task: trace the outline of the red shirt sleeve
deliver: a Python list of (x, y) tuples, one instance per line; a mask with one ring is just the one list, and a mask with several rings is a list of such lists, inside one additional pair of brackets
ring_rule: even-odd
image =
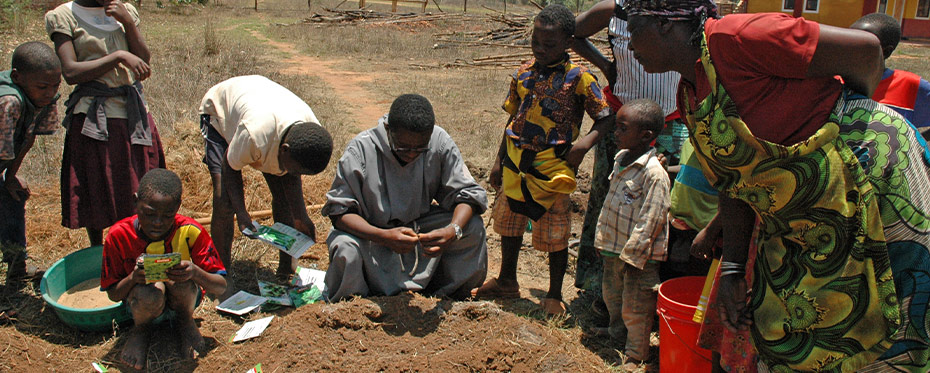
[(718, 20), (707, 20), (705, 31), (708, 36), (708, 48), (719, 78), (736, 105), (741, 117), (756, 137), (779, 144), (791, 145), (807, 139), (826, 122), (841, 91), (841, 84), (836, 78), (805, 78), (818, 43), (820, 27), (817, 23), (779, 13), (733, 14)]
[(142, 250), (137, 250), (133, 244), (137, 239), (132, 225), (135, 215), (118, 222), (111, 227), (106, 237), (104, 244), (102, 258), (101, 279), (100, 290), (106, 290), (131, 274), (134, 269), (136, 259)]

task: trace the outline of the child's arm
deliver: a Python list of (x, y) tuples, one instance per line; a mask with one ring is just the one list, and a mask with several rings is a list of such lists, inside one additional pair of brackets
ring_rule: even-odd
[(580, 56), (593, 64), (600, 69), (607, 79), (610, 87), (612, 87), (616, 81), (617, 75), (616, 65), (599, 51), (587, 38), (591, 36), (608, 26), (610, 21), (613, 16), (614, 6), (614, 0), (603, 0), (595, 5), (587, 11), (577, 16), (575, 22), (575, 29), (574, 42), (571, 48)]
[(144, 270), (140, 268), (135, 267), (129, 276), (125, 277), (114, 285), (109, 287), (106, 291), (108, 296), (111, 301), (118, 302), (126, 299), (133, 287), (137, 285), (143, 285), (146, 283)]
[(489, 173), (489, 182), (491, 187), (499, 191), (502, 185), (502, 163), (503, 159), (506, 155), (506, 145), (507, 137), (506, 132), (502, 137), (500, 145), (494, 162)]
[[(284, 199), (290, 208), (293, 219), (294, 228), (310, 237), (316, 241), (316, 233), (315, 226), (306, 211), (306, 204), (302, 194), (301, 179), (301, 175), (286, 175), (278, 180), (282, 180), (282, 188), (271, 188), (273, 199)], [(283, 190), (283, 196), (275, 196), (275, 189)]]
[(566, 158), (567, 163), (574, 169), (577, 169), (587, 152), (605, 136), (608, 132), (613, 130), (614, 124), (614, 114), (596, 120), (589, 133), (575, 143), (570, 150)]
[(35, 138), (35, 134), (27, 134), (25, 140), (22, 145), (22, 149), (18, 152), (11, 164), (6, 170), (3, 176), (4, 185), (15, 200), (22, 202), (29, 198), (30, 192), (27, 183), (16, 175), (26, 155), (33, 145)]
[[(3, 175), (4, 186), (17, 201), (23, 201), (29, 197), (29, 190), (24, 181), (20, 180), (16, 175), (26, 155), (33, 145), (35, 138), (35, 133), (27, 133), (19, 151), (16, 154)], [(4, 96), (0, 103), (0, 122), (9, 128), (15, 128), (16, 124), (19, 120), (21, 113), (20, 107), (21, 103), (12, 96)]]
[(222, 294), (226, 291), (227, 283), (224, 276), (218, 274), (206, 272), (198, 266), (187, 260), (183, 260), (179, 263), (166, 271), (167, 277), (172, 281), (177, 282), (192, 281), (197, 284), (210, 294)]
[(119, 50), (98, 59), (86, 61), (77, 61), (76, 53), (74, 47), (72, 38), (62, 33), (54, 33), (52, 37), (56, 52), (62, 64), (62, 74), (68, 84), (78, 84), (92, 81), (122, 64), (131, 70), (139, 81), (146, 79), (150, 74), (150, 69), (147, 63), (129, 51)]
[(111, 1), (105, 10), (106, 15), (113, 17), (123, 25), (126, 39), (130, 52), (141, 59), (147, 64), (150, 63), (151, 56), (143, 37), (137, 27), (134, 19), (122, 1)]
[(246, 208), (244, 199), (243, 184), (241, 171), (234, 170), (229, 164), (228, 160), (224, 156), (223, 168), (221, 176), (221, 183), (223, 191), (229, 199), (236, 217), (238, 227), (240, 232), (247, 228), (252, 228), (252, 219)]

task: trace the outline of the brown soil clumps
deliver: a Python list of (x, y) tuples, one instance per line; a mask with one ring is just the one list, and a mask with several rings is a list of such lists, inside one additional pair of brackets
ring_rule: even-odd
[[(227, 369), (244, 364), (262, 363), (263, 367), (297, 371), (505, 371), (525, 372), (600, 371), (606, 367), (597, 356), (583, 348), (567, 347), (576, 344), (568, 332), (532, 319), (523, 318), (502, 310), (497, 304), (489, 302), (451, 302), (408, 293), (392, 297), (378, 297), (326, 305), (308, 305), (273, 321), (262, 337), (245, 343), (220, 347), (203, 360), (198, 368), (206, 371)], [(245, 355), (254, 361), (241, 361)], [(260, 355), (245, 351), (263, 351)]]

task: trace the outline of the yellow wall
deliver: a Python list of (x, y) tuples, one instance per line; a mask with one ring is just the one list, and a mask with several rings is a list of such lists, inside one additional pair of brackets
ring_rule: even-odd
[(917, 0), (908, 0), (906, 5), (904, 14), (904, 18), (915, 18), (919, 1)]
[(747, 6), (747, 12), (750, 13), (777, 12), (781, 11), (782, 0), (749, 0)]
[[(850, 25), (862, 16), (863, 0), (820, 0), (819, 12), (815, 13), (803, 12), (802, 16), (807, 19), (821, 23), (835, 26), (846, 27)], [(768, 12), (781, 12), (781, 7), (783, 0), (749, 0), (747, 12), (751, 13)], [(917, 0), (909, 0), (907, 6), (908, 9), (904, 17), (912, 17), (916, 10)], [(889, 0), (888, 9), (888, 13), (892, 15), (898, 0)], [(791, 15), (793, 12), (784, 12)]]

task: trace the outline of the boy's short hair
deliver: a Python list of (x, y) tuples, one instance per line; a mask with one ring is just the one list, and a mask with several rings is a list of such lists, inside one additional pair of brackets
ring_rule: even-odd
[(662, 108), (654, 101), (650, 99), (637, 99), (624, 104), (622, 110), (630, 110), (638, 125), (644, 130), (649, 130), (653, 131), (656, 137), (664, 128), (665, 124), (665, 117)]
[(328, 165), (332, 154), (333, 144), (332, 138), (328, 131), (319, 124), (308, 122), (299, 122), (290, 126), (286, 135), (286, 141), (289, 146), (288, 150), (295, 161), (303, 167), (309, 170), (314, 174), (322, 172)]
[[(850, 28), (863, 30), (871, 32), (879, 38), (884, 54), (884, 58), (888, 59), (901, 40), (901, 26), (895, 18), (889, 15), (882, 13), (871, 13), (860, 18), (850, 26)], [(878, 27), (876, 28), (864, 28), (870, 24)]]
[(43, 72), (53, 70), (61, 70), (61, 65), (59, 59), (51, 47), (41, 42), (35, 41), (24, 43), (16, 47), (12, 55), (11, 68), (23, 73), (30, 73)]
[(565, 6), (561, 4), (553, 4), (547, 6), (538, 13), (534, 21), (539, 22), (544, 25), (555, 26), (569, 36), (573, 36), (575, 32), (575, 18), (572, 12)]
[(395, 99), (392, 104), (388, 116), (388, 125), (393, 129), (399, 129), (417, 133), (432, 132), (435, 122), (434, 112), (429, 100), (422, 96), (417, 94), (403, 94)]
[(182, 193), (182, 184), (180, 179), (177, 174), (169, 170), (161, 168), (157, 168), (148, 171), (140, 180), (137, 193), (139, 201), (147, 200), (157, 194), (163, 195), (171, 198), (180, 204)]

